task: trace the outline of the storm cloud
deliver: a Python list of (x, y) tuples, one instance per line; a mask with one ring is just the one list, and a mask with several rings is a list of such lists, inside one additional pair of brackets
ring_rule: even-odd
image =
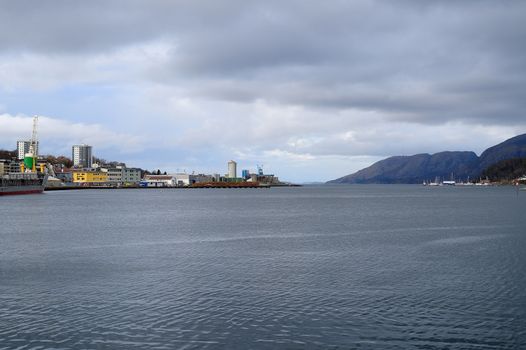
[(147, 154), (159, 150), (174, 155), (173, 164), (208, 170), (235, 156), (250, 164), (264, 161), (294, 180), (323, 180), (345, 174), (384, 156), (461, 149), (477, 151), (526, 130), (526, 24), (526, 4), (522, 1), (294, 1), (45, 1), (0, 1), (0, 112), (16, 115), (42, 114), (72, 122), (94, 123), (142, 139), (156, 140), (132, 158), (139, 163), (156, 164)]

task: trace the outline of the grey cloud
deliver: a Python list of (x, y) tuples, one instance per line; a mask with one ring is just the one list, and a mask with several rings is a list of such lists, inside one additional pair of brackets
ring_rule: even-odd
[[(185, 40), (181, 44), (181, 55), (174, 54), (173, 71), (198, 80), (201, 85), (195, 89), (196, 94), (236, 101), (263, 99), (284, 104), (295, 104), (332, 110), (349, 109), (353, 108), (385, 112), (390, 120), (400, 120), (427, 124), (459, 120), (484, 123), (515, 123), (523, 121), (526, 62), (523, 46), (526, 30), (524, 25), (526, 5), (519, 2), (496, 3), (467, 1), (458, 3), (435, 2), (416, 11), (409, 7), (398, 9), (380, 1), (378, 11), (370, 11), (368, 21), (360, 20), (354, 23), (356, 16), (343, 10), (326, 18), (326, 22), (310, 21), (310, 16), (299, 10), (298, 16), (304, 15), (304, 21), (284, 21), (276, 32), (274, 26), (264, 31), (264, 24), (220, 29), (215, 33), (189, 44), (190, 50), (185, 51)], [(221, 79), (225, 79), (228, 83), (221, 87)]]
[(171, 45), (167, 62), (148, 71), (150, 82), (176, 86), (199, 98), (251, 103), (258, 100), (285, 105), (298, 105), (328, 112), (351, 109), (382, 112), (387, 120), (427, 124), (459, 120), (483, 123), (523, 123), (526, 92), (526, 3), (522, 1), (495, 2), (491, 1), (365, 1), (357, 2), (335, 1), (314, 2), (300, 1), (147, 1), (26, 1), (0, 1), (0, 53), (31, 52), (57, 55), (102, 53), (130, 45), (163, 40)]
[(0, 52), (20, 51), (27, 52), (81, 54), (103, 52), (125, 46), (152, 40), (167, 38), (173, 40), (190, 32), (194, 33), (205, 27), (221, 26), (228, 22), (233, 13), (243, 10), (250, 2), (238, 1), (228, 1), (220, 3), (212, 3), (202, 0), (169, 1), (165, 0), (107, 0), (79, 1), (56, 0), (44, 1), (19, 0), (21, 1), (0, 1)]

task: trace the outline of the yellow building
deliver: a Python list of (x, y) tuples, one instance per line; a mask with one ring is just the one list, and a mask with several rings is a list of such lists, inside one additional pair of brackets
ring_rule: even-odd
[(73, 171), (72, 174), (72, 178), (74, 183), (99, 183), (106, 182), (108, 181), (108, 177), (106, 172), (98, 171)]

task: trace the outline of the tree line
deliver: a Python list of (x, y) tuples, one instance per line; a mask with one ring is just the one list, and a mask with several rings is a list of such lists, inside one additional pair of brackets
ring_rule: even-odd
[(492, 182), (505, 181), (510, 181), (518, 178), (522, 176), (526, 175), (526, 158), (514, 158), (501, 161), (489, 167), (481, 173), (482, 178), (487, 178)]

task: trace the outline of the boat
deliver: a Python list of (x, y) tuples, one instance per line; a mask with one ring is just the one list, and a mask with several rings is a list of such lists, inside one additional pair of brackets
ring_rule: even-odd
[(23, 162), (20, 166), (19, 172), (12, 172), (6, 175), (2, 175), (0, 178), (0, 196), (8, 195), (34, 194), (43, 192), (47, 183), (48, 175), (48, 170), (45, 164), (39, 164), (37, 168), (38, 151), (37, 130), (38, 116), (33, 117), (33, 131), (28, 153), (25, 154)]
[(453, 173), (451, 173), (451, 178), (450, 180), (446, 180), (442, 181), (442, 184), (448, 186), (455, 186), (456, 184), (456, 182), (454, 178)]
[(442, 184), (440, 182), (438, 177), (435, 177), (435, 178), (434, 182), (430, 182), (426, 185), (431, 186), (441, 186)]
[(474, 186), (474, 183), (470, 181), (470, 177), (468, 175), (466, 182), (462, 182), (462, 181), (455, 184), (458, 186)]
[(39, 173), (28, 172), (26, 173), (11, 173), (7, 175), (3, 175), (1, 178), (0, 187), (0, 196), (7, 195), (38, 194), (43, 192), (47, 182), (47, 174)]

